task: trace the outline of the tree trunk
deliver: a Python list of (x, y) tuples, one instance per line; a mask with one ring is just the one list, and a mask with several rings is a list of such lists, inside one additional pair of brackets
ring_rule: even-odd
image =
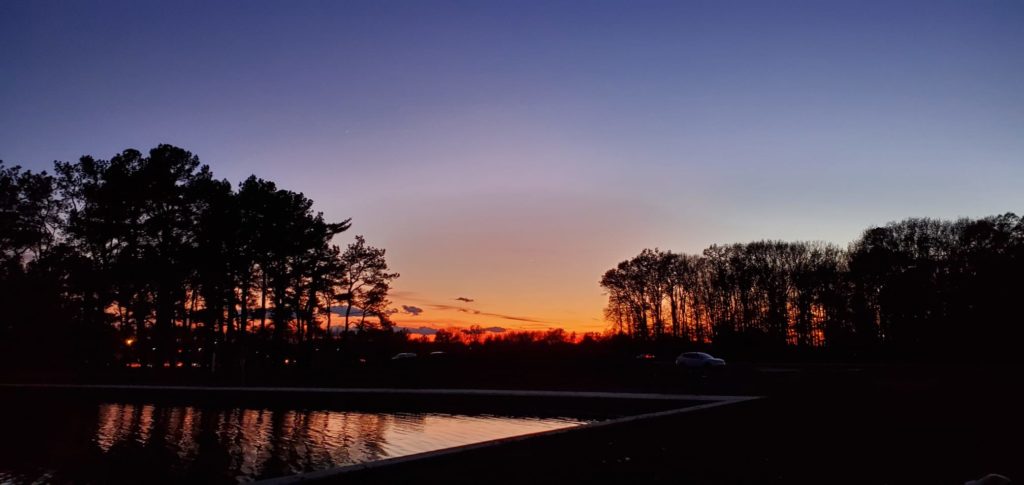
[(242, 288), (242, 292), (240, 296), (241, 309), (239, 327), (240, 325), (240, 333), (245, 334), (248, 324), (248, 303), (247, 299), (249, 288), (247, 283)]
[(332, 338), (331, 331), (332, 318), (333, 308), (333, 299), (330, 294), (325, 294), (325, 299), (327, 303), (327, 314), (326, 333), (325, 338), (329, 340)]
[(344, 324), (344, 330), (343, 339), (347, 337), (350, 327), (349, 321), (352, 307), (352, 302), (350, 299), (347, 303)]
[(268, 283), (267, 278), (265, 272), (262, 276), (261, 299), (261, 331), (265, 331), (266, 313), (267, 309), (266, 305), (267, 301), (267, 287)]

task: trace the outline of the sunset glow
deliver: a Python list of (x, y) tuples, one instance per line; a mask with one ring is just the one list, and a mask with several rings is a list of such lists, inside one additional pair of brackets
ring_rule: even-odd
[(994, 485), (1020, 484), (1024, 364), (1024, 41), (1024, 0), (0, 0), (0, 403), (0, 483), (295, 483), (496, 485), (602, 483), (782, 483), (788, 484), (943, 483)]
[[(1022, 206), (1023, 151), (1021, 5), (1017, 2), (829, 3), (770, 7), (759, 1), (725, 5), (679, 2), (599, 3), (582, 10), (546, 2), (455, 4), (322, 2), (286, 12), (274, 2), (242, 9), (221, 5), (69, 5), (59, 9), (37, 2), (7, 2), (0, 9), (0, 36), (25, 48), (5, 49), (0, 58), (8, 72), (0, 130), (0, 160), (45, 170), (54, 159), (73, 160), (85, 153), (107, 157), (129, 146), (145, 149), (164, 142), (187, 147), (234, 184), (253, 173), (310, 196), (330, 221), (353, 217), (353, 227), (336, 241), (345, 245), (354, 233), (387, 250), (392, 269), (401, 273), (392, 296), (397, 323), (409, 328), (477, 325), (525, 329), (604, 330), (603, 295), (596, 282), (603, 270), (648, 246), (696, 253), (711, 243), (762, 239), (821, 240), (846, 245), (866, 227), (909, 216), (978, 217)], [(867, 31), (856, 20), (878, 21)]]

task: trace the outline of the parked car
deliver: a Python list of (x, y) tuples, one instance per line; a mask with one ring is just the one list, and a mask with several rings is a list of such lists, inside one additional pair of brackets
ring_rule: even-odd
[(417, 358), (417, 354), (416, 353), (408, 352), (402, 352), (404, 353), (399, 353), (394, 356), (393, 356), (391, 360), (400, 360), (413, 359)]
[(726, 365), (726, 362), (722, 359), (714, 357), (709, 354), (702, 352), (684, 352), (676, 358), (675, 364), (684, 368), (702, 368), (721, 367)]

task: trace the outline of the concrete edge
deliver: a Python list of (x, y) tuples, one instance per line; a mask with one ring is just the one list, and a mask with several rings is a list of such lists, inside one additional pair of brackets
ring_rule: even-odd
[(231, 386), (199, 386), (88, 384), (38, 384), (0, 383), (0, 388), (50, 389), (140, 390), (173, 391), (242, 392), (305, 393), (363, 395), (368, 394), (403, 395), (447, 395), (525, 397), (611, 398), (620, 399), (671, 400), (714, 402), (746, 400), (751, 396), (646, 393), (578, 391), (503, 390), (499, 389), (415, 389), (393, 388), (342, 388)]
[[(613, 426), (646, 419), (670, 416), (759, 399), (759, 396), (728, 396), (727, 399), (692, 406), (601, 421), (575, 426), (514, 436), (397, 457), (344, 466), (323, 470), (261, 480), (253, 483), (260, 485), (288, 485), (326, 479), (364, 470), (371, 470), (406, 463), (420, 461), (474, 450), (490, 448), (514, 442), (567, 433), (578, 430)], [(628, 398), (628, 395), (618, 395), (622, 398)], [(603, 395), (616, 393), (595, 393)]]

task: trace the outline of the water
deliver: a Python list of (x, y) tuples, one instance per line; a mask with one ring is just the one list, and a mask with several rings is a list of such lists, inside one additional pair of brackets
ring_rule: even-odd
[(330, 410), (292, 410), (249, 408), (212, 408), (134, 403), (108, 403), (84, 406), (48, 406), (6, 410), (0, 422), (0, 483), (169, 483), (182, 482), (233, 483), (318, 470), (451, 447), (505, 437), (581, 425), (584, 421), (571, 418), (533, 418), (435, 413), (373, 412)]

